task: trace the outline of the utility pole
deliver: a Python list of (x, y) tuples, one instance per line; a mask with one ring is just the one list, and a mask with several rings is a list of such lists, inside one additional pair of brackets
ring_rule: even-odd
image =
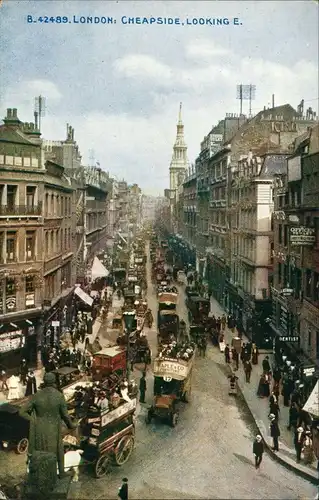
[(240, 116), (242, 115), (243, 107), (243, 100), (249, 100), (249, 116), (251, 116), (252, 107), (251, 106), (252, 102), (255, 98), (256, 86), (251, 84), (247, 85), (246, 85), (241, 84), (237, 85), (237, 97), (240, 101)]
[(34, 116), (35, 118), (35, 126), (39, 128), (38, 129), (41, 133), (41, 118), (45, 116), (46, 102), (46, 98), (40, 95), (41, 96), (36, 97), (35, 100)]

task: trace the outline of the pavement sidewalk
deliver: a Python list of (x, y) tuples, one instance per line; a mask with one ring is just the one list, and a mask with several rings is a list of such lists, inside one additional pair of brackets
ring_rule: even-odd
[[(287, 427), (289, 420), (289, 409), (283, 405), (282, 395), (279, 399), (280, 412), (279, 419), (279, 425), (281, 433), (279, 440), (279, 452), (272, 451), (272, 438), (270, 437), (269, 404), (268, 398), (262, 399), (257, 396), (257, 390), (262, 369), (262, 362), (267, 353), (269, 357), (271, 365), (273, 361), (273, 354), (264, 352), (260, 354), (258, 364), (253, 366), (250, 383), (246, 382), (243, 368), (240, 363), (239, 369), (236, 373), (240, 390), (244, 398), (259, 431), (263, 438), (268, 450), (273, 457), (283, 465), (309, 480), (312, 481), (318, 480), (318, 472), (316, 468), (316, 461), (310, 465), (306, 465), (302, 463), (296, 463), (296, 455), (293, 443), (293, 432), (288, 430)], [(211, 313), (221, 317), (225, 312), (216, 300), (211, 299)], [(225, 342), (230, 344), (234, 334), (226, 327), (225, 334)], [(243, 343), (249, 340), (243, 336)], [(224, 355), (220, 352), (220, 357), (224, 360)]]

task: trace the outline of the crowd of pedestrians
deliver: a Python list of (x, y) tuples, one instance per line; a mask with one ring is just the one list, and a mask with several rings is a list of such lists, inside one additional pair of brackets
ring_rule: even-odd
[[(279, 452), (279, 438), (281, 434), (280, 425), (280, 400), (284, 406), (289, 406), (289, 422), (283, 424), (294, 433), (293, 439), (296, 453), (296, 459), (299, 464), (303, 453), (303, 460), (305, 464), (311, 464), (315, 458), (313, 450), (311, 424), (311, 420), (307, 412), (302, 410), (302, 398), (300, 392), (289, 375), (281, 370), (281, 367), (276, 364), (272, 366), (268, 355), (266, 355), (262, 362), (262, 368), (256, 393), (257, 397), (264, 399), (268, 399), (269, 403), (268, 416), (270, 422), (269, 429), (270, 435), (272, 439), (272, 448), (274, 452)], [(234, 375), (241, 365), (245, 374), (245, 381), (248, 385), (251, 381), (251, 374), (254, 366), (259, 368), (259, 352), (257, 346), (251, 342), (244, 343), (239, 336), (233, 338), (232, 345), (226, 344), (224, 351), (225, 364), (232, 365)], [(253, 450), (256, 462), (255, 465), (258, 470), (262, 459), (263, 447), (262, 441), (258, 435), (254, 441)]]

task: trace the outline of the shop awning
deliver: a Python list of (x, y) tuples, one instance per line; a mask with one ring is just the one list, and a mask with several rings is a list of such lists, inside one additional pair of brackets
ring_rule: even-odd
[(93, 302), (93, 298), (92, 298), (83, 290), (79, 287), (77, 287), (74, 291), (75, 294), (85, 303), (90, 306), (92, 306)]
[(109, 272), (102, 263), (97, 257), (95, 257), (93, 262), (91, 274), (92, 280), (98, 279), (101, 278), (105, 278), (109, 276)]
[(315, 386), (313, 390), (303, 408), (303, 410), (317, 417), (319, 417), (319, 381), (317, 381)]

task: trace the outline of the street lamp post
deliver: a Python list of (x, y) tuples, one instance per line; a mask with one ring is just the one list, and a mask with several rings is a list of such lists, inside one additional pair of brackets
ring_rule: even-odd
[(135, 311), (127, 311), (129, 312), (124, 312), (123, 315), (125, 327), (128, 333), (127, 345), (126, 358), (126, 368), (127, 380), (129, 380), (130, 372), (130, 346), (130, 342), (129, 338), (132, 331), (134, 318), (135, 318)]

